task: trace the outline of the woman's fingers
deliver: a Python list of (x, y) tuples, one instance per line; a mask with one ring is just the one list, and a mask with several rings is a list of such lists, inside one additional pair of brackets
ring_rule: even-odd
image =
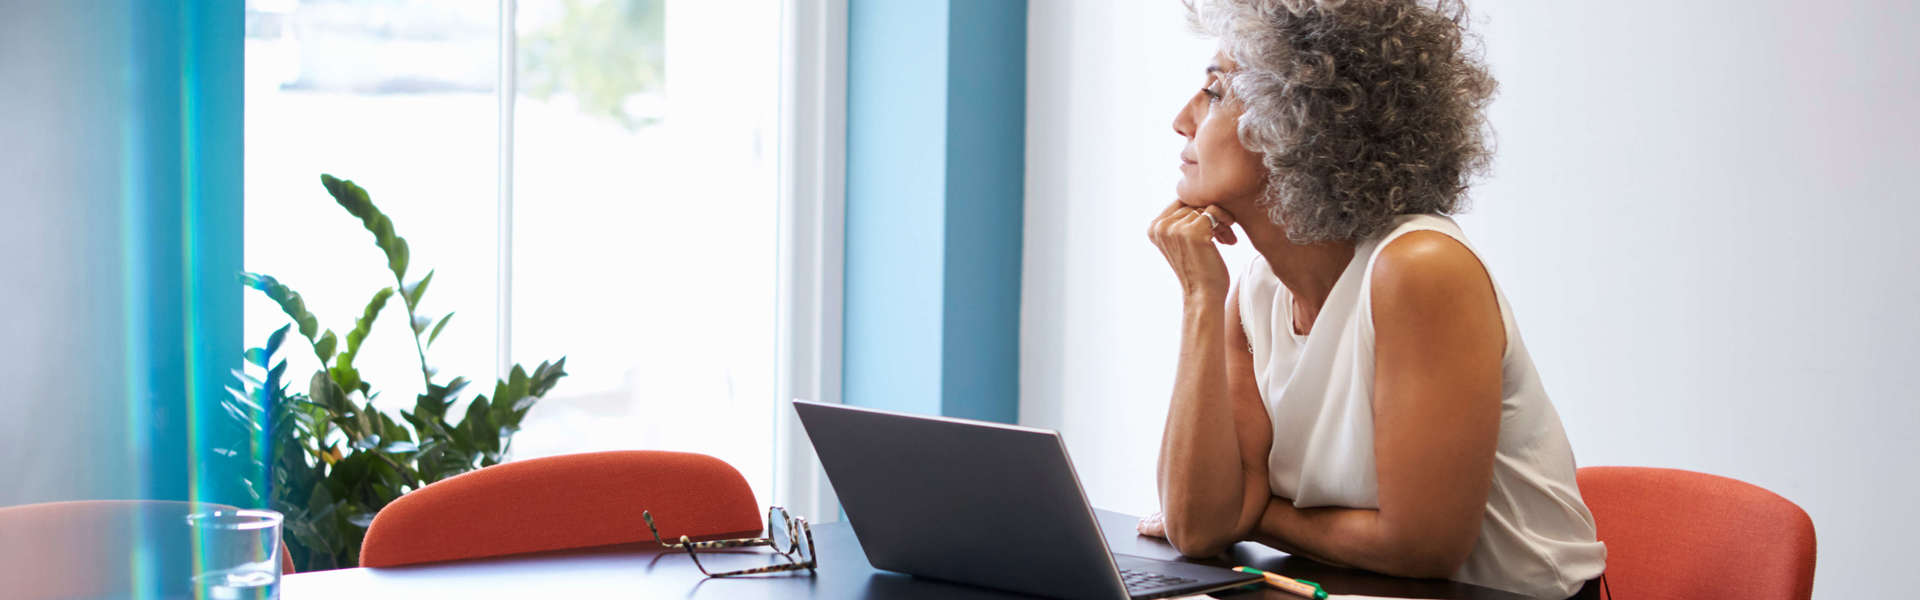
[(1209, 205), (1202, 212), (1215, 217), (1215, 221), (1221, 226), (1228, 226), (1236, 222), (1234, 216), (1223, 208), (1217, 205)]
[(1163, 247), (1176, 241), (1191, 239), (1195, 241), (1212, 237), (1210, 232), (1211, 228), (1200, 211), (1176, 201), (1151, 222), (1148, 234), (1151, 241)]
[(1137, 526), (1137, 531), (1142, 535), (1162, 538), (1166, 538), (1164, 517), (1163, 513), (1156, 513), (1140, 520)]
[(1213, 217), (1212, 222), (1212, 232), (1213, 238), (1221, 243), (1231, 245), (1237, 243), (1237, 236), (1231, 227), (1235, 221), (1231, 213), (1218, 206), (1207, 206), (1203, 211), (1205, 215)]
[(1176, 273), (1187, 292), (1224, 293), (1229, 277), (1215, 242), (1218, 238), (1215, 224), (1219, 219), (1175, 201), (1150, 224), (1148, 234), (1150, 239)]
[(1186, 245), (1197, 246), (1203, 244), (1210, 245), (1215, 237), (1213, 222), (1198, 209), (1182, 207), (1163, 215), (1155, 220), (1149, 231), (1150, 238), (1164, 250), (1170, 245)]
[(1153, 229), (1149, 231), (1150, 238), (1158, 243), (1163, 236), (1172, 232), (1169, 226), (1190, 227), (1202, 221), (1206, 223), (1209, 238), (1220, 243), (1231, 245), (1237, 243), (1237, 236), (1231, 227), (1236, 221), (1233, 214), (1216, 205), (1210, 205), (1203, 208), (1191, 207), (1176, 199), (1156, 217)]
[(1148, 233), (1150, 240), (1159, 245), (1163, 245), (1163, 239), (1169, 232), (1173, 224), (1177, 222), (1182, 212), (1188, 211), (1187, 207), (1176, 199), (1151, 221)]
[(1204, 211), (1197, 209), (1190, 209), (1181, 216), (1180, 224), (1181, 232), (1195, 241), (1211, 241), (1215, 229), (1213, 225), (1214, 221)]

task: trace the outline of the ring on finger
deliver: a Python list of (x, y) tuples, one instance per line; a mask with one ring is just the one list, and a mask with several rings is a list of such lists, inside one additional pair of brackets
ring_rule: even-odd
[(1198, 211), (1200, 215), (1206, 218), (1210, 224), (1210, 229), (1219, 229), (1219, 221), (1212, 215), (1204, 211)]

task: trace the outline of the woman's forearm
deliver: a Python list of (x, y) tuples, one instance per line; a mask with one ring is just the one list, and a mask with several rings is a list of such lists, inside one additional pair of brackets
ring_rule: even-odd
[(1250, 537), (1253, 541), (1329, 564), (1354, 567), (1382, 573), (1409, 577), (1448, 578), (1458, 566), (1448, 560), (1441, 548), (1425, 549), (1429, 540), (1399, 534), (1383, 519), (1380, 510), (1338, 507), (1295, 508), (1289, 499), (1273, 496)]
[(1217, 553), (1246, 535), (1242, 520), (1245, 479), (1234, 423), (1232, 401), (1228, 392), (1224, 338), (1225, 298), (1207, 294), (1189, 294), (1183, 319), (1181, 351), (1158, 464), (1158, 480), (1168, 539), (1186, 555), (1208, 555)]

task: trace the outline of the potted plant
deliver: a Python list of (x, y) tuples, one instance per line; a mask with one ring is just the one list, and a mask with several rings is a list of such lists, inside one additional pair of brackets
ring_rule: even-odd
[[(422, 302), (434, 275), (432, 271), (408, 284), (409, 247), (388, 218), (371, 201), (366, 191), (350, 181), (322, 174), (321, 181), (332, 198), (372, 234), (395, 284), (375, 291), (342, 342), (330, 328), (323, 330), (298, 293), (272, 276), (243, 272), (240, 282), (272, 299), (292, 322), (273, 332), (262, 346), (245, 350), (245, 366), (234, 371), (237, 381), (221, 404), (237, 426), (248, 428), (250, 447), (221, 452), (227, 460), (245, 461), (246, 472), (263, 474), (265, 479), (247, 482), (256, 503), (284, 513), (285, 541), (297, 570), (305, 571), (357, 566), (364, 534), (375, 513), (401, 495), (445, 478), (503, 461), (523, 417), (565, 374), (565, 359), (542, 363), (529, 372), (516, 363), (489, 393), (472, 397), (457, 420), (448, 420), (469, 382), (464, 376), (440, 381), (426, 353), (451, 321), (452, 313), (433, 319), (421, 314)], [(426, 390), (394, 418), (373, 383), (363, 380), (354, 362), (380, 314), (397, 297), (407, 319)], [(298, 388), (284, 376), (288, 364), (281, 354), (290, 331), (316, 356), (321, 367)]]

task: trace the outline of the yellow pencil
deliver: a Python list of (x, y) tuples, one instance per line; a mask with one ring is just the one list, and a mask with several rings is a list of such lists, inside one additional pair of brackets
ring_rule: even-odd
[(1325, 600), (1329, 595), (1315, 582), (1294, 579), (1282, 575), (1248, 567), (1241, 566), (1234, 569), (1239, 572), (1262, 575), (1268, 584), (1278, 589), (1315, 600)]

